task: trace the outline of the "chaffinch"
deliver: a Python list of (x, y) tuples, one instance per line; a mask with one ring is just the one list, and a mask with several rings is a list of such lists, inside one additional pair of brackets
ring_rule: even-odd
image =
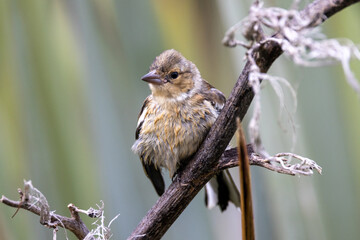
[[(158, 56), (150, 66), (150, 71), (141, 78), (148, 83), (152, 93), (146, 98), (139, 114), (136, 132), (136, 140), (132, 147), (133, 152), (140, 156), (145, 173), (152, 183), (159, 196), (163, 194), (165, 186), (161, 172), (161, 168), (167, 169), (171, 178), (173, 178), (180, 166), (185, 163), (197, 150), (215, 121), (225, 103), (226, 99), (220, 91), (209, 84), (206, 80), (202, 79), (200, 73), (195, 64), (188, 60), (175, 50), (171, 49), (165, 51)], [(218, 205), (222, 211), (226, 209), (230, 200), (235, 206), (240, 207), (240, 194), (227, 170), (218, 174), (205, 185), (205, 200), (207, 207), (211, 208)]]

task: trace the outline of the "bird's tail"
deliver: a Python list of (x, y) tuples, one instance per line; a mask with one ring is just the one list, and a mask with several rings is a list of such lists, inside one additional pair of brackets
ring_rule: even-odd
[(221, 211), (224, 211), (227, 207), (230, 200), (240, 211), (240, 194), (228, 170), (225, 170), (219, 173), (208, 182), (205, 187), (205, 202), (206, 206), (210, 209), (218, 205)]

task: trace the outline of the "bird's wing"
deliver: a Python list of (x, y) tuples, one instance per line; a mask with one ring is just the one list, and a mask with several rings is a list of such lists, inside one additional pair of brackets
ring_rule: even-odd
[(142, 157), (141, 160), (145, 174), (149, 178), (153, 185), (158, 195), (161, 196), (164, 192), (165, 188), (165, 184), (161, 173), (161, 170), (154, 165), (152, 161), (144, 161)]
[[(152, 161), (145, 161), (141, 155), (140, 159), (143, 166), (144, 171), (146, 175), (151, 181), (155, 189), (159, 196), (161, 196), (165, 190), (165, 186), (163, 178), (161, 172), (161, 170), (154, 165)], [(135, 140), (139, 139), (141, 131), (142, 126), (147, 113), (146, 114), (148, 105), (151, 100), (151, 96), (150, 96), (145, 99), (145, 100), (138, 116), (138, 121), (136, 130), (135, 135)]]
[(136, 127), (135, 137), (136, 141), (139, 137), (139, 136), (146, 113), (146, 110), (148, 105), (150, 101), (150, 97), (152, 96), (148, 96), (145, 100), (142, 107), (140, 112), (138, 116), (137, 129)]
[[(207, 207), (211, 208), (217, 205), (219, 205), (221, 211), (224, 211), (227, 207), (229, 201), (233, 202), (236, 207), (240, 209), (240, 194), (228, 170), (220, 172), (206, 184), (205, 191), (205, 202)], [(223, 93), (204, 80), (204, 94), (206, 97), (205, 99), (211, 102), (219, 114), (226, 101), (226, 99)]]
[(203, 80), (203, 87), (204, 85), (203, 91), (204, 89), (203, 93), (205, 97), (206, 100), (210, 101), (213, 106), (215, 107), (218, 112), (220, 112), (224, 105), (226, 101), (226, 99), (223, 93), (219, 90), (215, 88), (205, 80)]

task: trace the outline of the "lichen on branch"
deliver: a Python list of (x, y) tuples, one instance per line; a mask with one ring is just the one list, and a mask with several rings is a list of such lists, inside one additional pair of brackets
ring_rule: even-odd
[[(358, 47), (348, 39), (327, 39), (325, 34), (321, 32), (320, 24), (327, 19), (328, 6), (319, 4), (314, 6), (321, 6), (310, 10), (307, 8), (301, 12), (297, 8), (299, 1), (295, 1), (291, 9), (286, 9), (275, 7), (265, 8), (263, 1), (255, 1), (250, 8), (249, 15), (244, 19), (232, 27), (227, 31), (223, 40), (224, 45), (230, 47), (242, 46), (247, 49), (245, 58), (250, 64), (249, 82), (255, 94), (253, 113), (249, 125), (249, 131), (250, 141), (254, 146), (257, 152), (269, 158), (271, 157), (264, 148), (262, 144), (259, 127), (261, 112), (261, 106), (260, 101), (261, 97), (260, 84), (263, 81), (269, 81), (279, 99), (281, 111), (287, 112), (293, 129), (295, 129), (292, 115), (296, 110), (296, 93), (289, 82), (284, 78), (268, 74), (263, 72), (257, 62), (257, 55), (260, 48), (267, 44), (275, 44), (279, 46), (285, 56), (292, 60), (295, 64), (307, 67), (315, 67), (338, 63), (340, 63), (342, 67), (348, 83), (357, 93), (360, 97), (360, 85), (350, 68), (350, 60), (355, 59), (360, 60), (360, 51)], [(284, 89), (289, 91), (292, 97), (294, 103), (292, 111), (287, 110), (284, 100), (283, 93)], [(240, 30), (246, 42), (236, 39), (236, 33)], [(294, 135), (293, 142), (295, 142), (295, 130)]]

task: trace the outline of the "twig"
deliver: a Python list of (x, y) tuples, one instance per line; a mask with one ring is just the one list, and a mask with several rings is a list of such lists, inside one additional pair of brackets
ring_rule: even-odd
[[(79, 218), (80, 222), (77, 219), (65, 217), (60, 215), (56, 214), (53, 213), (51, 217), (51, 223), (54, 225), (50, 226), (47, 224), (42, 224), (45, 226), (56, 228), (54, 227), (59, 226), (64, 227), (74, 233), (78, 239), (84, 239), (84, 238), (89, 232), (89, 231), (83, 222)], [(21, 208), (40, 216), (41, 215), (41, 211), (39, 207), (29, 205), (29, 204), (20, 201), (16, 201), (6, 198), (8, 197), (2, 196), (0, 200), (0, 202), (1, 202), (8, 206), (16, 208)], [(70, 212), (73, 213), (71, 209), (69, 208)]]
[[(254, 149), (251, 144), (247, 144), (247, 149), (249, 160), (250, 165), (259, 166), (278, 173), (289, 175), (303, 175), (308, 176), (313, 174), (313, 169), (315, 169), (318, 173), (322, 174), (322, 168), (318, 165), (313, 160), (299, 156), (295, 154), (289, 153), (279, 153), (274, 156), (267, 158), (256, 153), (255, 153)], [(238, 162), (237, 149), (233, 148), (225, 151), (221, 158), (219, 160), (216, 170), (221, 170), (238, 166)], [(291, 164), (291, 161), (286, 158), (288, 157), (292, 157), (301, 161), (300, 163)]]
[[(63, 216), (50, 212), (46, 199), (41, 193), (41, 192), (32, 186), (31, 181), (24, 181), (24, 192), (20, 188), (18, 191), (20, 195), (21, 200), (17, 201), (11, 200), (4, 196), (1, 197), (0, 202), (4, 203), (5, 205), (19, 209), (21, 208), (40, 216), (40, 223), (45, 226), (56, 229), (59, 226), (69, 230), (79, 239), (84, 239), (89, 232), (88, 228), (86, 226), (82, 221), (78, 213), (77, 208), (71, 203), (68, 207), (72, 217), (71, 218)], [(53, 232), (56, 234), (56, 231)]]
[[(4, 196), (1, 197), (0, 201), (6, 205), (17, 209), (13, 217), (20, 209), (24, 209), (35, 214), (40, 216), (40, 223), (45, 226), (53, 229), (53, 239), (56, 239), (56, 235), (59, 226), (72, 232), (78, 239), (91, 240), (107, 240), (111, 238), (112, 234), (110, 230), (110, 225), (118, 216), (118, 215), (113, 218), (107, 226), (105, 226), (104, 208), (104, 204), (101, 200), (101, 205), (97, 205), (98, 209), (90, 208), (87, 210), (80, 209), (71, 203), (68, 206), (71, 216), (70, 218), (56, 214), (51, 210), (45, 196), (37, 189), (32, 185), (31, 181), (24, 181), (24, 190), (18, 189), (20, 197), (20, 201), (11, 200)], [(89, 230), (80, 217), (79, 213), (83, 213), (92, 218), (96, 218), (98, 219), (92, 224), (97, 226), (95, 229)], [(65, 232), (65, 238), (68, 239), (66, 230)]]

